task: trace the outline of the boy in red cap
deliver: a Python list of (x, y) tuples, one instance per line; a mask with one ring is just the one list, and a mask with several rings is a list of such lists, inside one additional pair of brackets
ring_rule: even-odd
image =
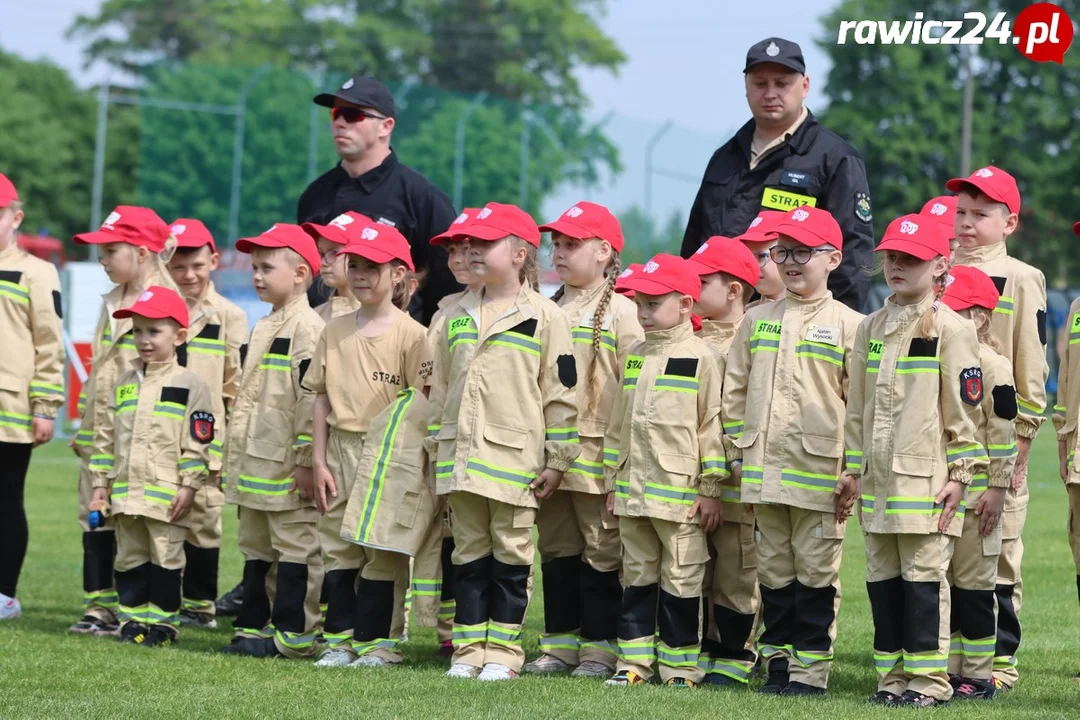
[(188, 531), (194, 498), (209, 478), (209, 450), (216, 434), (210, 389), (196, 374), (180, 366), (176, 352), (186, 342), (190, 315), (182, 297), (171, 289), (151, 285), (132, 306), (113, 311), (113, 318), (133, 320), (133, 340), (138, 356), (110, 389), (106, 409), (94, 431), (91, 508), (99, 510), (110, 504), (117, 544), (116, 567), (121, 642), (157, 647), (177, 642), (185, 557), (182, 542)]
[(788, 213), (772, 210), (763, 210), (755, 218), (745, 232), (734, 239), (745, 244), (754, 256), (760, 268), (760, 279), (754, 287), (761, 297), (746, 306), (748, 310), (762, 303), (780, 300), (785, 297), (786, 291), (777, 266), (770, 258), (770, 250), (776, 243), (776, 235), (772, 231), (776, 224), (785, 218)]
[(998, 290), (989, 276), (978, 269), (966, 266), (954, 266), (951, 271), (942, 301), (956, 313), (974, 322), (978, 334), (983, 391), (978, 418), (976, 439), (986, 450), (989, 457), (988, 473), (974, 476), (965, 496), (966, 509), (961, 537), (957, 538), (948, 575), (953, 610), (949, 676), (955, 697), (969, 699), (993, 699), (997, 693), (992, 681), (994, 649), (996, 644), (996, 604), (994, 595), (1002, 533), (1000, 522), (1007, 492), (1010, 488), (1017, 450), (1015, 428), (1017, 405), (1011, 365), (997, 350), (999, 346), (990, 329), (991, 319), (999, 298)]
[[(705, 683), (721, 686), (745, 685), (749, 680), (758, 656), (753, 636), (754, 626), (759, 604), (754, 533), (754, 517), (751, 507), (741, 504), (739, 478), (729, 474), (722, 482), (723, 522), (709, 534), (711, 562), (707, 569), (703, 591), (706, 625), (703, 635), (703, 663), (698, 663), (706, 670)], [(702, 290), (697, 308), (702, 317), (702, 327), (697, 334), (708, 343), (716, 357), (721, 377), (725, 372), (728, 352), (745, 315), (746, 308), (761, 277), (759, 261), (744, 242), (717, 236), (708, 239), (688, 260), (701, 278)]]
[(541, 559), (544, 588), (544, 631), (539, 640), (541, 656), (524, 666), (525, 672), (542, 674), (571, 671), (577, 677), (610, 677), (616, 667), (618, 619), (622, 590), (619, 580), (621, 552), (618, 530), (605, 511), (604, 462), (604, 436), (618, 390), (619, 375), (630, 347), (643, 338), (633, 302), (614, 293), (624, 241), (619, 221), (606, 207), (582, 200), (568, 209), (556, 220), (540, 227), (541, 232), (551, 232), (555, 270), (563, 284), (551, 299), (560, 306), (572, 328), (574, 357), (583, 381), (577, 384), (578, 426), (581, 453), (568, 470), (559, 491), (542, 503), (537, 513), (538, 547)]
[[(312, 420), (315, 395), (302, 384), (324, 324), (321, 317), (310, 307), (306, 293), (321, 264), (315, 241), (297, 225), (278, 223), (257, 237), (237, 240), (236, 251), (251, 254), (254, 286), (260, 299), (272, 305), (272, 312), (257, 322), (241, 352), (243, 370), (232, 406), (226, 436), (227, 502), (239, 505), (239, 548), (245, 557), (242, 608), (234, 622), (235, 636), (221, 652), (259, 657), (307, 658), (315, 652), (315, 626), (319, 618), (319, 591), (323, 576), (312, 475)], [(276, 590), (272, 605), (266, 590), (266, 575), (277, 562)]]
[(99, 230), (74, 236), (74, 243), (100, 245), (99, 262), (115, 287), (103, 296), (103, 304), (92, 342), (92, 360), (89, 376), (79, 397), (80, 427), (71, 444), (80, 460), (79, 491), (79, 522), (83, 530), (83, 559), (84, 615), (69, 628), (70, 632), (108, 636), (118, 635), (116, 615), (118, 601), (113, 576), (115, 541), (113, 528), (106, 524), (93, 529), (88, 521), (93, 466), (92, 449), (95, 428), (103, 417), (117, 377), (127, 370), (137, 355), (131, 322), (128, 318), (117, 319), (112, 315), (116, 310), (130, 307), (151, 284), (177, 290), (162, 261), (161, 255), (174, 246), (169, 226), (151, 209), (137, 206), (117, 206), (106, 218)]
[[(1070, 545), (1076, 569), (1078, 598), (1080, 595), (1080, 465), (1076, 458), (1078, 446), (1077, 419), (1080, 414), (1080, 298), (1071, 303), (1068, 315), (1069, 336), (1060, 360), (1058, 380), (1058, 401), (1054, 408), (1053, 421), (1057, 432), (1060, 468), (1060, 475), (1068, 493), (1070, 520), (1068, 524)], [(1080, 221), (1073, 225), (1074, 234), (1080, 235)], [(1080, 672), (1073, 678), (1080, 683)]]
[(1008, 255), (1005, 241), (1017, 228), (1021, 199), (1016, 181), (1010, 174), (994, 166), (979, 168), (966, 178), (953, 178), (946, 183), (946, 189), (957, 193), (956, 235), (960, 245), (953, 263), (979, 268), (992, 278), (1001, 295), (991, 323), (991, 330), (1001, 346), (1001, 352), (1012, 364), (1018, 399), (1018, 414), (1016, 422), (1018, 452), (1010, 491), (1007, 495), (996, 592), (998, 599), (998, 642), (995, 658), (995, 682), (999, 689), (1009, 690), (1019, 679), (1015, 655), (1021, 640), (1022, 571), (1023, 543), (1021, 537), (1026, 520), (1029, 494), (1026, 480), (1031, 444), (1043, 423), (1046, 404), (1045, 386), (1049, 371), (1046, 355), (1046, 281), (1041, 271)]
[(55, 266), (24, 251), (16, 243), (17, 230), (23, 219), (22, 205), (15, 187), (7, 177), (0, 173), (0, 308), (0, 335), (3, 339), (5, 388), (0, 394), (0, 547), (4, 548), (0, 562), (0, 621), (21, 617), (21, 606), (15, 595), (28, 541), (27, 520), (24, 507), (24, 488), (32, 449), (52, 439), (55, 418), (64, 398), (64, 348), (62, 340), (62, 308), (59, 277)]
[(927, 201), (919, 213), (933, 218), (939, 223), (940, 229), (950, 242), (950, 249), (954, 254), (959, 246), (959, 242), (956, 238), (955, 221), (957, 202), (957, 196), (939, 196)]
[(185, 563), (181, 624), (195, 627), (214, 628), (222, 530), (221, 517), (224, 495), (220, 488), (227, 409), (235, 396), (241, 371), (240, 348), (247, 339), (248, 323), (245, 312), (217, 292), (210, 277), (217, 268), (219, 257), (213, 237), (201, 220), (180, 217), (171, 224), (171, 232), (176, 241), (176, 249), (167, 264), (168, 271), (187, 303), (191, 320), (187, 333), (187, 343), (178, 349), (178, 363), (200, 377), (210, 389), (214, 415), (218, 420), (210, 450), (210, 480), (197, 493), (189, 518), (188, 533), (184, 543)]
[(359, 240), (360, 232), (374, 221), (364, 215), (350, 211), (338, 216), (325, 225), (313, 223), (303, 223), (301, 227), (311, 235), (316, 242), (322, 262), (320, 273), (324, 284), (331, 289), (331, 296), (324, 302), (314, 309), (327, 324), (335, 317), (352, 314), (360, 307), (360, 303), (353, 294), (349, 286), (346, 264), (347, 256), (339, 252), (346, 246)]
[(768, 694), (824, 695), (832, 662), (840, 595), (838, 576), (846, 524), (835, 515), (834, 498), (842, 465), (843, 427), (850, 355), (861, 315), (834, 299), (827, 285), (829, 275), (841, 262), (843, 237), (839, 225), (829, 212), (805, 205), (790, 212), (770, 229), (776, 243), (769, 251), (788, 293), (782, 301), (761, 304), (748, 312), (729, 351), (724, 386), (725, 441), (732, 470), (741, 480), (741, 502), (753, 505), (758, 533), (757, 552), (763, 628), (758, 644), (770, 675), (761, 692)]
[(453, 519), (456, 608), (453, 631), (454, 657), (448, 676), (494, 681), (516, 678), (525, 661), (520, 639), (529, 598), (534, 550), (531, 535), (538, 504), (553, 494), (580, 451), (575, 394), (578, 377), (569, 325), (560, 308), (537, 292), (536, 267), (541, 234), (530, 216), (515, 206), (489, 202), (463, 232), (469, 239), (470, 270), (484, 284), (479, 292), (468, 293), (447, 310), (436, 353), (426, 447), (435, 465), (437, 494), (449, 496)]
[(701, 283), (693, 264), (674, 255), (658, 254), (623, 281), (632, 291), (645, 339), (631, 347), (622, 371), (622, 392), (617, 396), (605, 440), (605, 475), (608, 511), (618, 517), (623, 553), (623, 596), (618, 628), (620, 655), (615, 674), (605, 684), (616, 686), (643, 684), (653, 675), (653, 663), (657, 661), (661, 680), (670, 687), (695, 689), (706, 674), (699, 664), (702, 636), (702, 585), (709, 556), (707, 536), (721, 520), (722, 479), (726, 471), (721, 434), (720, 409), (721, 376), (716, 358), (708, 343), (693, 334), (690, 317), (693, 306), (701, 297)]
[(868, 591), (874, 619), (874, 665), (881, 678), (871, 703), (914, 708), (934, 707), (946, 703), (953, 695), (948, 673), (952, 611), (947, 573), (964, 520), (963, 495), (976, 477), (986, 476), (989, 457), (976, 436), (985, 388), (975, 327), (940, 302), (949, 280), (949, 243), (934, 219), (912, 213), (893, 220), (875, 251), (884, 253), (884, 276), (893, 294), (882, 308), (860, 323), (851, 360), (848, 409), (845, 424), (846, 465), (837, 499), (837, 517), (846, 517), (856, 503), (866, 545)]
[[(318, 524), (326, 582), (327, 609), (323, 635), (328, 644), (316, 664), (322, 666), (384, 667), (399, 664), (404, 658), (398, 646), (404, 629), (404, 601), (409, 582), (409, 555), (389, 550), (396, 508), (388, 491), (385, 503), (381, 501), (383, 476), (357, 477), (357, 472), (371, 422), (405, 390), (424, 391), (431, 373), (431, 355), (424, 328), (404, 312), (406, 305), (401, 291), (413, 266), (408, 241), (395, 228), (370, 222), (354, 234), (354, 241), (339, 251), (345, 259), (351, 293), (361, 304), (354, 313), (332, 319), (319, 339), (303, 386), (315, 394), (312, 468), (314, 472), (316, 505), (321, 514)], [(362, 512), (362, 532), (346, 532), (343, 526), (347, 503), (355, 494), (369, 499)], [(388, 448), (395, 441), (388, 435), (370, 440)]]

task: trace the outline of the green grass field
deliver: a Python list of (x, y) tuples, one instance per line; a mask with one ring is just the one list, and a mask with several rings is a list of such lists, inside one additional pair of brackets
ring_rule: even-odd
[[(883, 716), (899, 711), (869, 707), (862, 701), (876, 689), (871, 660), (872, 624), (865, 590), (863, 546), (859, 532), (848, 532), (842, 573), (843, 595), (830, 698), (797, 701), (760, 696), (746, 690), (679, 692), (656, 686), (622, 689), (603, 687), (598, 681), (527, 677), (514, 682), (486, 684), (443, 678), (447, 661), (436, 658), (434, 630), (412, 629), (407, 647), (408, 663), (399, 670), (317, 669), (304, 662), (227, 658), (215, 652), (231, 637), (227, 621), (216, 631), (184, 631), (179, 647), (158, 650), (127, 646), (103, 639), (69, 636), (64, 629), (79, 616), (81, 593), (80, 532), (76, 519), (76, 461), (59, 441), (35, 453), (28, 482), (31, 546), (19, 590), (25, 617), (0, 626), (0, 718), (191, 718), (195, 717), (434, 718), (667, 718), (710, 717), (857, 718)], [(1005, 698), (989, 703), (954, 703), (936, 712), (958, 717), (1080, 718), (1080, 685), (1071, 680), (1080, 667), (1080, 620), (1073, 567), (1065, 532), (1067, 501), (1056, 470), (1052, 432), (1044, 431), (1033, 452), (1031, 508), (1026, 530), (1024, 642), (1020, 652), (1021, 684)], [(241, 561), (235, 549), (235, 514), (227, 510), (221, 578), (224, 590), (239, 577)], [(532, 658), (542, 621), (542, 600), (538, 592), (529, 611), (526, 651)]]

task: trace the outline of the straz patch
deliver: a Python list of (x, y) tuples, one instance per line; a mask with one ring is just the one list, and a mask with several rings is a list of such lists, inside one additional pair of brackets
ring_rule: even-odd
[(872, 221), (872, 209), (869, 194), (864, 192), (856, 192), (854, 199), (854, 209), (856, 217), (861, 221), (868, 222)]
[(840, 346), (842, 337), (841, 329), (836, 326), (812, 326), (807, 329), (805, 340), (835, 346)]
[(192, 437), (197, 441), (203, 444), (210, 444), (214, 438), (214, 428), (215, 420), (213, 414), (203, 411), (197, 411), (191, 414), (190, 428)]
[(960, 395), (963, 402), (973, 406), (978, 406), (982, 400), (983, 396), (983, 391), (982, 372), (980, 367), (972, 367), (963, 370), (960, 374)]
[(817, 199), (811, 196), (783, 190), (767, 187), (764, 190), (761, 202), (761, 206), (764, 208), (783, 211), (789, 211), (805, 205), (816, 207)]

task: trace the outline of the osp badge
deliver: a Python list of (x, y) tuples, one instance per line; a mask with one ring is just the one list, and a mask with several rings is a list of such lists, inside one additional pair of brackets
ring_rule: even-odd
[(854, 199), (855, 213), (856, 217), (862, 221), (867, 222), (872, 221), (872, 209), (869, 195), (864, 192), (857, 192)]

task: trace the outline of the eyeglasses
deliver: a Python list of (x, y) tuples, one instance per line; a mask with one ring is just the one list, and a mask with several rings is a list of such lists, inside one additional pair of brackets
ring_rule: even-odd
[(343, 119), (345, 122), (350, 124), (361, 121), (366, 118), (381, 120), (387, 119), (386, 117), (372, 114), (358, 108), (350, 107), (332, 107), (331, 112), (332, 120)]
[(780, 246), (775, 246), (769, 249), (769, 255), (773, 262), (779, 265), (784, 264), (790, 257), (795, 264), (804, 265), (810, 261), (814, 254), (833, 251), (827, 248), (813, 248), (802, 246), (791, 249)]
[(755, 257), (757, 260), (760, 268), (764, 269), (770, 259), (770, 251), (766, 250), (755, 254)]
[(321, 258), (324, 260), (334, 261), (338, 257), (338, 253), (342, 247), (336, 246), (321, 252)]

